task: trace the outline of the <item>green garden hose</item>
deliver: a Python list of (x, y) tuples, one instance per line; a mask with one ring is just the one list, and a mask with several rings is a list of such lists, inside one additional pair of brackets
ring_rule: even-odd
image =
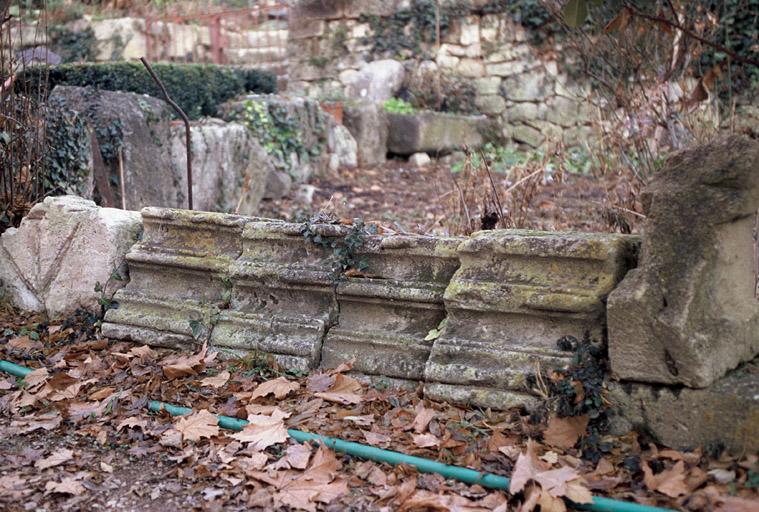
[[(392, 465), (405, 464), (416, 467), (420, 472), (439, 474), (444, 477), (470, 484), (477, 484), (483, 487), (508, 491), (510, 481), (506, 477), (485, 473), (462, 467), (449, 465), (432, 460), (374, 447), (358, 443), (292, 429), (288, 429), (289, 435), (298, 442), (303, 443), (311, 441), (319, 442), (338, 452), (377, 462), (384, 462)], [(570, 504), (573, 508), (598, 512), (673, 512), (668, 509), (594, 496), (591, 504)], [(155, 412), (165, 411), (174, 416), (191, 414), (193, 409), (157, 401), (149, 401), (148, 409)], [(229, 430), (240, 431), (249, 423), (245, 420), (221, 415), (217, 415), (219, 426)], [(0, 359), (0, 371), (6, 372), (17, 377), (24, 377), (33, 370)]]

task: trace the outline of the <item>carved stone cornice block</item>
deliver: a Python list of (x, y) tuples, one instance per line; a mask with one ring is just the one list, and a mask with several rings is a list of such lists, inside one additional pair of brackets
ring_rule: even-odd
[(322, 366), (333, 367), (342, 362), (354, 360), (354, 370), (364, 374), (419, 381), (423, 379), (424, 368), (433, 341), (425, 339), (430, 331), (436, 328), (445, 317), (443, 298), (446, 286), (459, 264), (455, 249), (462, 239), (413, 236), (371, 236), (358, 252), (367, 265), (359, 277), (346, 277), (337, 284), (337, 299), (339, 306), (339, 323), (329, 330), (322, 353)]
[(254, 219), (233, 215), (150, 207), (142, 210), (144, 230), (143, 238), (126, 256), (130, 272), (130, 283), (115, 295), (114, 299), (118, 307), (107, 312), (103, 326), (104, 335), (119, 339), (127, 339), (160, 346), (184, 347), (206, 337), (212, 326), (214, 310), (227, 306), (230, 284), (229, 276), (232, 262), (241, 254), (243, 226)]
[[(319, 363), (323, 337), (330, 325), (335, 322), (338, 312), (334, 291), (339, 275), (330, 251), (323, 247), (305, 240), (301, 232), (303, 225), (274, 221), (250, 222), (244, 229), (242, 253), (233, 266), (232, 275), (233, 288), (230, 311), (223, 311), (212, 335), (213, 344), (232, 353), (258, 351), (270, 354), (283, 366), (304, 369), (315, 368)], [(348, 230), (341, 226), (326, 224), (311, 225), (316, 233), (327, 242), (344, 236)]]
[(603, 339), (605, 327), (605, 298), (634, 262), (638, 242), (636, 237), (609, 234), (553, 233), (517, 230), (478, 232), (457, 248), (461, 264), (445, 292), (445, 303), (448, 319), (445, 331), (435, 342), (425, 370), (426, 394), (437, 399), (468, 402), (484, 407), (505, 408), (522, 403), (529, 405), (534, 400), (527, 391), (527, 376), (536, 371), (538, 365), (553, 367), (565, 364), (570, 355), (557, 349), (557, 341), (566, 335), (581, 339), (586, 332), (598, 340)]

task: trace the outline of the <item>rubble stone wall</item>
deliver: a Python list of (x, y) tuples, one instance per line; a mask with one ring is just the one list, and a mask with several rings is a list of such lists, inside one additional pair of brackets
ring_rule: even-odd
[[(406, 76), (433, 71), (456, 77), (474, 84), (476, 108), (499, 122), (505, 138), (536, 147), (551, 139), (573, 145), (586, 138), (589, 132), (588, 121), (593, 114), (590, 104), (585, 100), (590, 92), (589, 85), (574, 83), (563, 70), (556, 56), (562, 54), (561, 49), (551, 52), (541, 51), (531, 42), (527, 30), (513, 21), (509, 13), (494, 13), (477, 5), (485, 2), (473, 2), (457, 16), (449, 15), (446, 26), (441, 30), (440, 44), (421, 41), (419, 48), (386, 49), (376, 43), (377, 34), (373, 27), (396, 22), (414, 7), (411, 2), (398, 0), (382, 2), (363, 0), (348, 2), (341, 0), (304, 0), (290, 8), (288, 51), (290, 69), (288, 90), (320, 98), (341, 97), (351, 100), (359, 93), (370, 63), (386, 59), (395, 59), (403, 62)], [(422, 30), (410, 21), (403, 31), (412, 32)], [(441, 2), (443, 10), (456, 1)]]

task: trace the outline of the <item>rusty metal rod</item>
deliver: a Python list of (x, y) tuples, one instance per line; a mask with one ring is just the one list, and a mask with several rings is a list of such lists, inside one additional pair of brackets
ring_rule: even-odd
[(141, 61), (153, 79), (159, 87), (165, 99), (180, 116), (183, 119), (185, 127), (187, 171), (188, 210), (193, 210), (192, 187), (192, 169), (191, 146), (191, 132), (189, 119), (185, 113), (171, 98), (162, 82), (157, 76), (146, 58), (142, 56)]

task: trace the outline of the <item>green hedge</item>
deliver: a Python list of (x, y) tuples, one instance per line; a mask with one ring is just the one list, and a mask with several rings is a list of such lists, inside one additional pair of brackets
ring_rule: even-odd
[[(194, 64), (163, 64), (157, 63), (152, 65), (156, 73), (163, 82), (172, 98), (186, 113), (192, 119), (217, 115), (218, 106), (226, 101), (246, 92), (267, 94), (276, 92), (276, 77), (271, 73), (254, 69), (237, 68), (225, 66)], [(65, 64), (46, 68), (39, 66), (28, 68), (17, 79), (17, 87), (31, 86), (37, 88), (47, 75), (50, 90), (57, 85), (80, 86), (91, 86), (99, 89), (139, 93), (162, 98), (161, 92), (141, 63), (128, 62), (95, 64)]]

